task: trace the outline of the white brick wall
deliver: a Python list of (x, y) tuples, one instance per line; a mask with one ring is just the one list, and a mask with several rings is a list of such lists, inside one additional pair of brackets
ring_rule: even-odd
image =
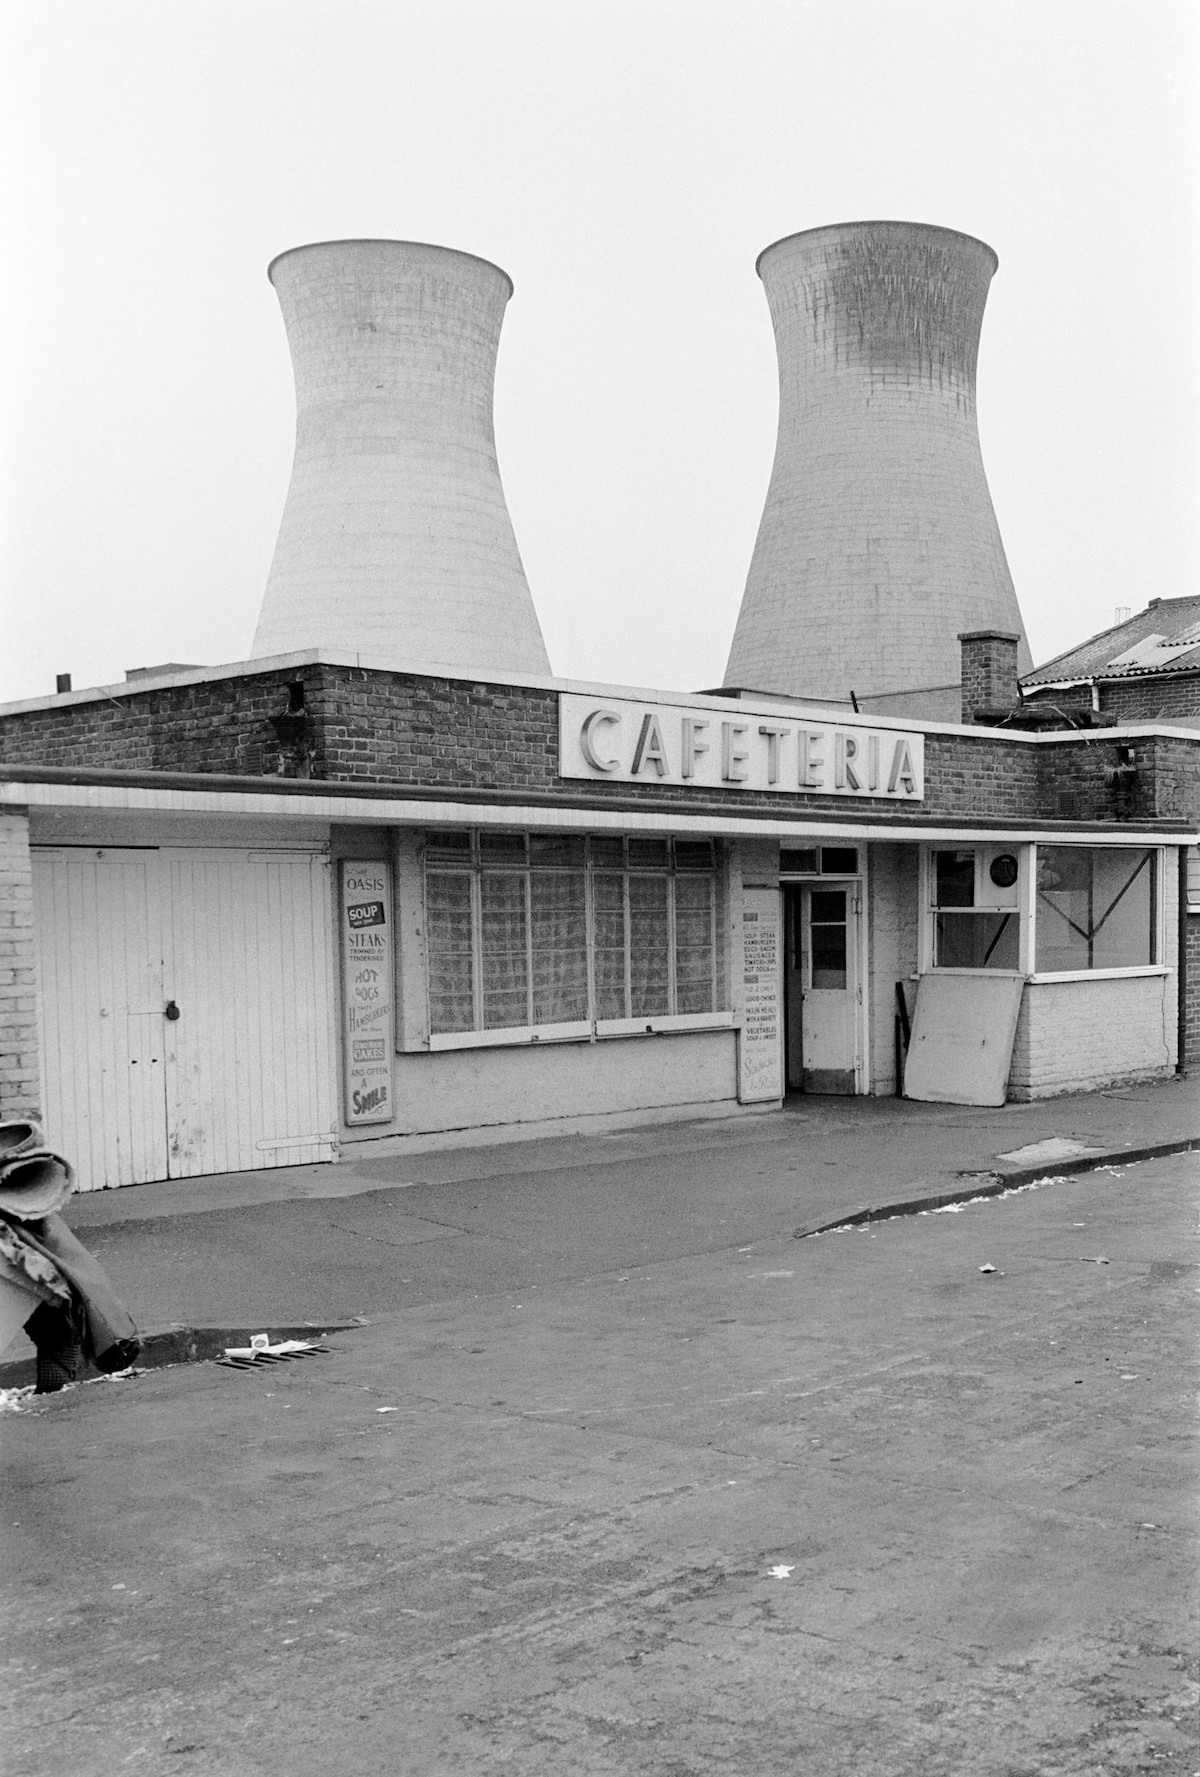
[(1176, 978), (1174, 972), (1160, 975), (1027, 984), (1023, 998), (1009, 1080), (1009, 1098), (1021, 1101), (1096, 1088), (1112, 1083), (1163, 1077), (1173, 1073), (1176, 1060)]
[(24, 809), (0, 808), (0, 1118), (41, 1117), (40, 1076), (34, 947), (32, 889), (28, 815)]
[(873, 844), (870, 849), (869, 903), (870, 983), (870, 1092), (874, 1095), (890, 1095), (896, 1091), (895, 1052), (896, 981), (905, 982), (917, 967), (918, 859), (916, 846)]

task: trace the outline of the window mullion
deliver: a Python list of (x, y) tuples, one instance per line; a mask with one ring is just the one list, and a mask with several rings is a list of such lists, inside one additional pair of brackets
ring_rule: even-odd
[(598, 1014), (596, 988), (596, 934), (593, 860), (590, 842), (585, 842), (584, 879), (584, 917), (586, 964), (587, 1015), (593, 1038), (595, 1036)]
[(526, 974), (526, 1024), (532, 1029), (534, 1022), (534, 961), (532, 888), (531, 883), (532, 871), (527, 867), (524, 873)]
[(674, 1014), (677, 1007), (676, 979), (677, 977), (676, 958), (675, 878), (673, 871), (667, 874), (667, 943), (668, 953), (667, 990), (668, 1010), (670, 1014)]
[(630, 898), (630, 885), (627, 861), (622, 872), (622, 896), (624, 931), (624, 1016), (628, 1018), (632, 1017), (632, 928)]
[(483, 962), (481, 873), (479, 865), (474, 863), (471, 872), (471, 919), (473, 970), (473, 1028), (477, 1031), (484, 1030), (483, 1011)]

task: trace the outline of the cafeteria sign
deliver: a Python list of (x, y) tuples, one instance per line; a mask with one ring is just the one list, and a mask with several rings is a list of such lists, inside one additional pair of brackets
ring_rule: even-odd
[(392, 1121), (392, 1069), (394, 990), (390, 866), (384, 861), (365, 862), (346, 860), (341, 862), (341, 912), (344, 1000), (343, 1048), (345, 1060), (346, 1103), (345, 1118), (349, 1125)]
[(783, 713), (778, 707), (758, 709), (735, 700), (719, 707), (667, 705), (617, 698), (608, 701), (566, 692), (560, 695), (560, 774), (565, 777), (614, 782), (917, 802), (923, 799), (924, 736), (920, 731), (872, 726), (858, 719), (836, 721)]

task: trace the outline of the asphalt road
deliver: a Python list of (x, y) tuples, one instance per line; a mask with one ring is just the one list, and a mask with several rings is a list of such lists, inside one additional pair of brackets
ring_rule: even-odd
[(90, 1384), (4, 1418), (7, 1777), (479, 1777), (509, 1770), (525, 1777), (1069, 1777), (1200, 1772), (1197, 1690), (1196, 1308), (1200, 1268), (1195, 1155), (1079, 1176), (972, 1207), (798, 1241), (781, 1232), (641, 1263), (616, 1240), (586, 1277), (520, 1280), (419, 1302), (336, 1339), (336, 1355), (250, 1375), (206, 1365)]

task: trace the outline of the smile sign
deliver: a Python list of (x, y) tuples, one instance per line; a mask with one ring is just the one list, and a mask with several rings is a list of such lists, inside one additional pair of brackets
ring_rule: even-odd
[(923, 799), (923, 735), (915, 732), (783, 717), (776, 711), (758, 711), (733, 701), (728, 710), (653, 704), (624, 699), (600, 700), (573, 694), (560, 695), (560, 775), (571, 778), (856, 797), (912, 802)]

